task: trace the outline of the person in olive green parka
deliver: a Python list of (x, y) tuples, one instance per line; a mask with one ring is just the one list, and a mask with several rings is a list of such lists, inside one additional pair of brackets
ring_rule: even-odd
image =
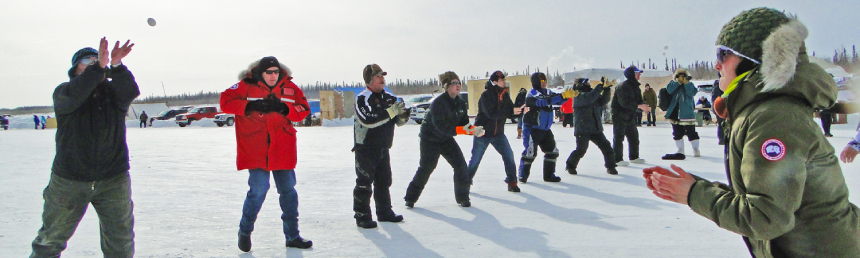
[(715, 103), (717, 114), (726, 119), (728, 185), (694, 176), (673, 165), (672, 170), (656, 167), (643, 169), (647, 186), (660, 198), (687, 205), (695, 212), (713, 221), (720, 227), (742, 235), (753, 257), (860, 257), (860, 209), (848, 201), (849, 193), (835, 151), (813, 119), (813, 111), (828, 108), (836, 103), (837, 89), (833, 79), (819, 66), (809, 62), (804, 42), (808, 33), (804, 25), (795, 18), (770, 8), (755, 8), (741, 13), (723, 27), (718, 40), (718, 61), (715, 67), (723, 74), (720, 87), (726, 91)]
[(646, 83), (645, 88), (642, 94), (645, 104), (649, 106), (651, 110), (646, 114), (647, 118), (648, 126), (656, 126), (656, 113), (657, 105), (658, 101), (656, 92), (651, 88), (650, 84)]

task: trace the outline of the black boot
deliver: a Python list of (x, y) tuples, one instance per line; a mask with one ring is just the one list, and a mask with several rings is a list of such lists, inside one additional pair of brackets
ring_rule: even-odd
[(519, 175), (519, 182), (522, 183), (527, 183), (528, 178), (530, 174), (530, 170), (532, 162), (531, 160), (527, 160), (521, 159), (518, 173)]
[(238, 246), (241, 251), (245, 252), (249, 252), (252, 246), (251, 241), (250, 235), (241, 235), (240, 233), (239, 237)]
[(607, 168), (607, 173), (611, 175), (617, 175), (618, 173), (618, 172), (615, 167), (611, 167)]
[(509, 182), (508, 185), (508, 191), (513, 192), (520, 192), (520, 190), (518, 186), (517, 187), (517, 182)]
[(685, 155), (681, 153), (676, 153), (672, 154), (667, 154), (662, 157), (663, 160), (683, 160), (685, 159)]
[(556, 163), (554, 162), (555, 158), (555, 156), (551, 158), (554, 161), (544, 161), (543, 174), (543, 178), (545, 182), (560, 182), (561, 178), (555, 175), (555, 169)]
[(377, 217), (380, 222), (394, 222), (394, 223), (403, 221), (403, 217), (404, 216), (395, 214), (393, 211), (389, 210), (388, 212), (381, 214), (377, 213)]
[(300, 237), (298, 237), (294, 239), (286, 242), (286, 247), (293, 247), (301, 249), (306, 249), (312, 247), (313, 243), (312, 241), (304, 239)]
[(365, 214), (361, 215), (357, 213), (354, 217), (356, 219), (356, 223), (358, 227), (365, 228), (365, 229), (376, 228), (377, 226), (377, 222), (372, 220), (372, 216), (369, 214)]
[(470, 187), (471, 186), (467, 183), (463, 182), (455, 182), (455, 197), (456, 201), (460, 206), (465, 207), (470, 207), (471, 205), (469, 197)]

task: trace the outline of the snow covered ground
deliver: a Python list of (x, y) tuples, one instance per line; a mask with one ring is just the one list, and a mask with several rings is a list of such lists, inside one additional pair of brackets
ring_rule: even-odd
[[(541, 161), (535, 164), (531, 182), (521, 185), (522, 193), (506, 192), (502, 160), (493, 149), (486, 153), (476, 177), (471, 196), (473, 208), (461, 208), (454, 202), (451, 166), (441, 160), (415, 209), (404, 209), (402, 197), (418, 165), (418, 125), (411, 124), (397, 128), (394, 146), (391, 150), (393, 175), (391, 191), (395, 212), (406, 217), (403, 223), (381, 223), (378, 229), (360, 229), (355, 226), (351, 209), (355, 176), (352, 152), (352, 127), (298, 127), (299, 161), (297, 170), (301, 235), (314, 241), (314, 247), (308, 250), (288, 249), (284, 247), (276, 189), (272, 188), (257, 221), (252, 252), (244, 253), (236, 248), (238, 224), (246, 188), (247, 173), (235, 171), (235, 137), (233, 127), (202, 127), (200, 122), (186, 128), (172, 127), (140, 129), (135, 125), (128, 128), (135, 221), (136, 257), (529, 257), (749, 257), (740, 236), (722, 229), (683, 206), (658, 199), (645, 188), (641, 168), (655, 165), (669, 166), (659, 157), (674, 150), (670, 126), (663, 122), (657, 127), (640, 127), (642, 157), (648, 164), (619, 167), (619, 175), (606, 175), (599, 150), (593, 144), (578, 168), (580, 175), (567, 175), (561, 162), (556, 166), (562, 183), (547, 183), (540, 180)], [(26, 257), (30, 252), (30, 244), (41, 224), (42, 192), (48, 182), (54, 151), (54, 130), (0, 130), (0, 257)], [(702, 138), (702, 157), (673, 162), (688, 171), (713, 180), (725, 180), (721, 149), (716, 143), (716, 126), (697, 128)], [(90, 208), (62, 257), (101, 257), (97, 215)], [(839, 153), (854, 134), (858, 118), (854, 115), (849, 125), (835, 125), (830, 141)], [(842, 164), (853, 202), (860, 203), (860, 164)], [(574, 148), (573, 130), (556, 124), (554, 130), (563, 161)], [(515, 125), (508, 124), (506, 130), (517, 158), (524, 148), (515, 138)], [(472, 138), (460, 135), (457, 139), (469, 160)], [(604, 130), (611, 139), (611, 124)]]

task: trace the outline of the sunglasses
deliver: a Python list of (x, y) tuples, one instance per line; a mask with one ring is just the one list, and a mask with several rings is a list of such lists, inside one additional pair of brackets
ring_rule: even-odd
[(459, 81), (453, 81), (448, 84), (450, 85), (459, 85), (462, 83)]
[(272, 74), (280, 74), (280, 70), (265, 70), (264, 73), (267, 74), (271, 75)]
[(756, 64), (760, 64), (760, 62), (744, 55), (730, 48), (725, 46), (721, 45), (717, 46), (717, 58), (718, 62), (724, 62), (727, 56), (732, 55), (736, 55), (742, 57), (751, 61)]
[(90, 65), (94, 64), (97, 60), (97, 58), (95, 57), (90, 57), (88, 58), (84, 58), (79, 62), (85, 65)]

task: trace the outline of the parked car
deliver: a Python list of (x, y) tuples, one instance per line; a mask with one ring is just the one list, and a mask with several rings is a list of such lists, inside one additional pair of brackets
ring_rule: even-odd
[(168, 120), (180, 114), (186, 113), (193, 107), (191, 106), (185, 106), (179, 108), (171, 109), (163, 111), (156, 115), (150, 118), (149, 124), (151, 125), (154, 120)]
[(198, 121), (204, 118), (214, 118), (219, 112), (216, 106), (204, 106), (202, 107), (197, 107), (193, 109), (186, 113), (180, 114), (175, 117), (175, 121), (180, 127), (184, 127), (191, 124), (194, 121)]
[(214, 124), (215, 122), (218, 127), (222, 127), (225, 125), (229, 126), (233, 126), (235, 122), (235, 115), (226, 113), (220, 113), (215, 116)]
[[(423, 123), (424, 116), (430, 105), (434, 99), (442, 94), (431, 97), (433, 98), (427, 100), (426, 102), (414, 104), (410, 111), (411, 111), (410, 118), (412, 120), (419, 124)], [(468, 102), (468, 92), (461, 92), (459, 96), (464, 101), (468, 112)], [(444, 94), (446, 93), (441, 93)]]
[(5, 114), (0, 116), (0, 128), (1, 126), (4, 130), (8, 130), (9, 123), (9, 119), (8, 118), (12, 116), (8, 114)]

